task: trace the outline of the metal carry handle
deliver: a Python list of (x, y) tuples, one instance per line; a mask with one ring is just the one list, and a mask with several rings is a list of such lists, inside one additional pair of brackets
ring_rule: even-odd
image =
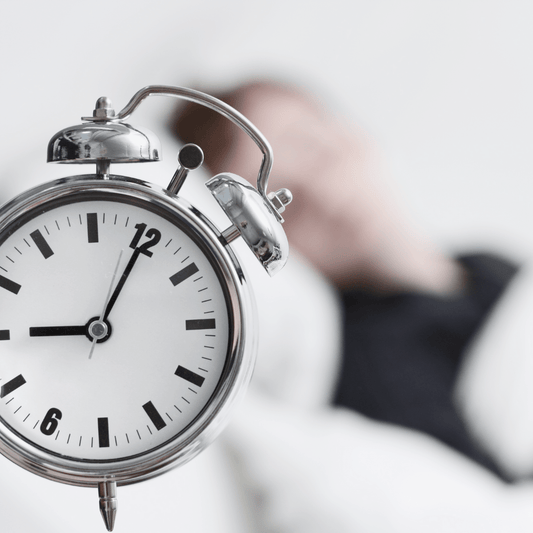
[(123, 121), (127, 119), (145, 98), (153, 95), (172, 96), (200, 104), (213, 110), (230, 120), (244, 131), (256, 144), (264, 156), (259, 171), (257, 181), (257, 190), (265, 200), (279, 221), (282, 218), (266, 194), (269, 178), (273, 163), (273, 154), (271, 146), (263, 135), (246, 117), (224, 102), (212, 96), (193, 89), (182, 87), (159, 85), (150, 85), (141, 89), (133, 96), (125, 107), (114, 117), (107, 119)]

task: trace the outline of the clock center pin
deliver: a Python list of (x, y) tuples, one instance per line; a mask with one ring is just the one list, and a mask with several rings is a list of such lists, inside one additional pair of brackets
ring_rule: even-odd
[(88, 336), (90, 340), (94, 340), (98, 342), (103, 342), (108, 339), (111, 333), (111, 326), (105, 321), (97, 318), (90, 321), (87, 330)]

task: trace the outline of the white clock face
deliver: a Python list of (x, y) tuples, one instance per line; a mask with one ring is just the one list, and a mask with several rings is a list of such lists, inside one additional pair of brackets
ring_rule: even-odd
[(219, 272), (197, 241), (154, 208), (147, 209), (139, 203), (102, 196), (91, 199), (85, 195), (58, 201), (53, 207), (36, 209), (0, 236), (0, 415), (4, 423), (26, 440), (47, 451), (75, 460), (114, 461), (145, 453), (175, 438), (199, 416), (211, 399), (223, 374), (231, 341), (231, 324), (228, 297)]

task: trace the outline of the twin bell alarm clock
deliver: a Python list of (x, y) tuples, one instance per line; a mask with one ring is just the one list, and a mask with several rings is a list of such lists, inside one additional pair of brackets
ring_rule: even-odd
[[(286, 263), (288, 248), (281, 215), (292, 196), (286, 188), (267, 195), (267, 183), (272, 164), (272, 151), (266, 139), (244, 116), (223, 102), (204, 93), (180, 87), (149, 86), (137, 92), (123, 110), (116, 115), (108, 98), (99, 98), (92, 116), (81, 119), (85, 122), (58, 132), (48, 145), (48, 162), (94, 164), (94, 173), (66, 177), (37, 186), (6, 203), (0, 210), (0, 451), (13, 462), (34, 473), (54, 481), (98, 489), (100, 508), (107, 530), (113, 531), (117, 506), (116, 487), (146, 480), (186, 462), (207, 446), (220, 431), (232, 402), (245, 390), (253, 366), (257, 329), (251, 291), (232, 242), (241, 237), (269, 274), (275, 274)], [(221, 173), (205, 183), (227, 217), (227, 227), (220, 228), (179, 194), (187, 175), (203, 163), (202, 147), (187, 143), (179, 152), (177, 169), (165, 189), (138, 179), (111, 174), (111, 164), (158, 161), (160, 154), (159, 140), (151, 133), (125, 122), (144, 99), (153, 95), (173, 96), (213, 109), (244, 130), (264, 154), (255, 188), (235, 174)]]

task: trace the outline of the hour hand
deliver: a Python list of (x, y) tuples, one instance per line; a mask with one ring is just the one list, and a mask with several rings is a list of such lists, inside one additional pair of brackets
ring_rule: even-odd
[(29, 333), (30, 337), (38, 337), (59, 336), (82, 335), (86, 334), (86, 325), (70, 325), (68, 326), (53, 326), (31, 327), (29, 329)]

